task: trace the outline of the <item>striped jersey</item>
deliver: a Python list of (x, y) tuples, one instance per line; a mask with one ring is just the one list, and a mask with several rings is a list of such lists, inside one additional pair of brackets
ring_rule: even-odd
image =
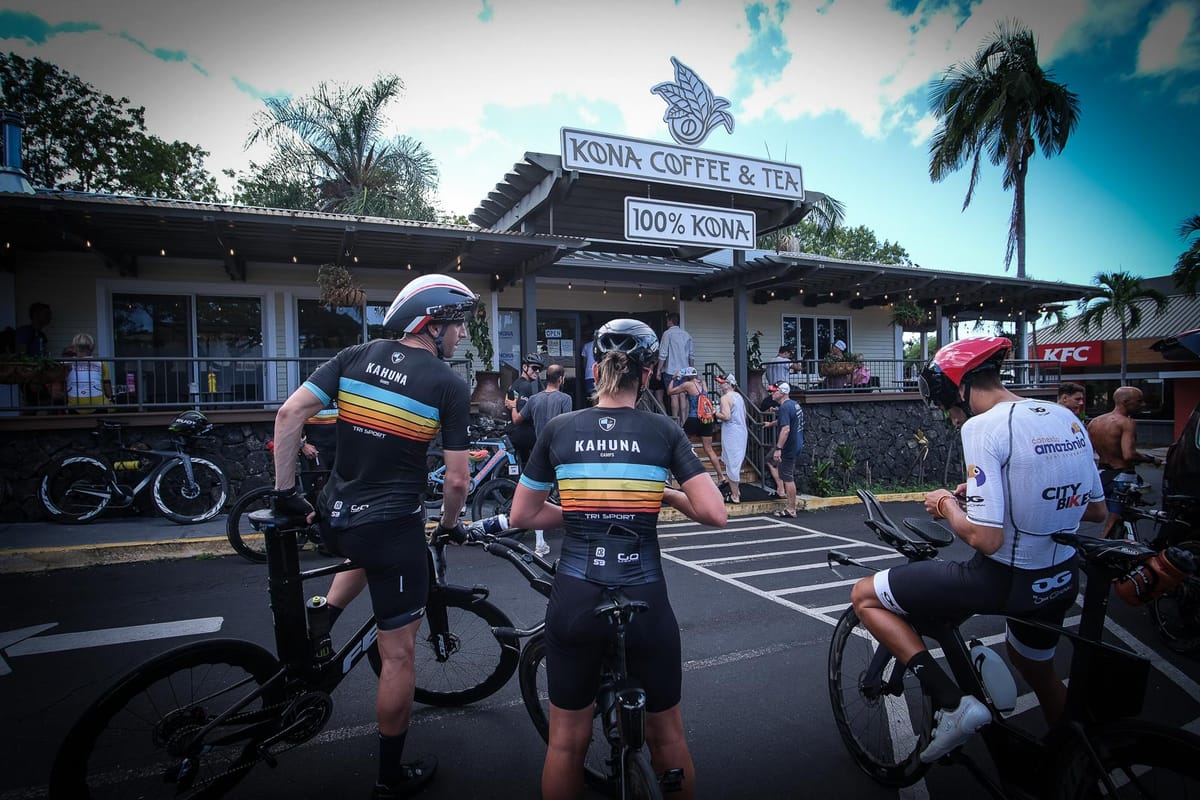
[(551, 418), (539, 435), (520, 481), (531, 489), (548, 491), (557, 482), (566, 533), (558, 569), (561, 573), (587, 579), (586, 566), (592, 554), (588, 545), (615, 525), (637, 534), (647, 568), (658, 563), (657, 520), (662, 501), (665, 482), (672, 474), (680, 484), (705, 471), (686, 436), (672, 418), (629, 408), (593, 407)]
[(390, 340), (376, 340), (342, 350), (315, 371), (303, 385), (327, 405), (337, 400), (337, 451), (330, 480), (321, 492), (320, 505), (324, 516), (347, 519), (346, 527), (405, 516), (417, 509), (427, 482), (426, 451), (440, 431), (444, 450), (466, 450), (468, 446), (469, 392), (463, 380), (431, 353)]

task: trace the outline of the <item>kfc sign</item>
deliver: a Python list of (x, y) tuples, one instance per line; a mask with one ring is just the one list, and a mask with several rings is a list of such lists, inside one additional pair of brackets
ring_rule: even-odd
[(1071, 366), (1090, 365), (1098, 365), (1103, 363), (1103, 341), (1090, 341), (1072, 343), (1045, 345), (1039, 345), (1036, 350), (1037, 357), (1041, 360), (1052, 361)]

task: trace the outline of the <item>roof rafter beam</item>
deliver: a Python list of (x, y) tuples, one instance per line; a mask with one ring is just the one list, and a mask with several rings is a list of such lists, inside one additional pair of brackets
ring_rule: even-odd
[(434, 272), (449, 274), (449, 273), (461, 271), (463, 257), (471, 252), (474, 247), (476, 240), (474, 236), (467, 236), (460, 244), (455, 254), (436, 268)]
[(339, 266), (343, 266), (348, 262), (352, 262), (354, 257), (354, 251), (357, 239), (357, 228), (351, 225), (347, 225), (343, 232), (342, 240), (335, 259), (335, 263)]

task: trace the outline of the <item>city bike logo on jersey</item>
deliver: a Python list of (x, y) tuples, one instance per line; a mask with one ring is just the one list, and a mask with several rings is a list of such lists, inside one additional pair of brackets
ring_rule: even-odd
[(1056, 502), (1056, 510), (1061, 510), (1086, 506), (1091, 500), (1090, 492), (1078, 493), (1082, 483), (1048, 487), (1042, 490), (1042, 499)]
[(606, 416), (599, 419), (598, 424), (603, 431), (608, 432), (612, 430), (615, 426), (615, 418)]

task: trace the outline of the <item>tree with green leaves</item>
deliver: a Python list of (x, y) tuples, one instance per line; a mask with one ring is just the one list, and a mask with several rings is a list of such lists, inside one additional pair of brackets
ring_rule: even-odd
[(1200, 215), (1192, 215), (1181, 223), (1178, 235), (1186, 241), (1194, 236), (1189, 248), (1179, 256), (1172, 274), (1175, 285), (1190, 297), (1195, 297), (1200, 279)]
[(348, 214), (432, 221), (437, 213), (431, 201), (437, 186), (438, 172), (432, 155), (420, 142), (404, 135), (387, 137), (385, 107), (400, 95), (404, 85), (396, 75), (384, 75), (368, 86), (350, 87), (322, 82), (311, 95), (298, 98), (271, 98), (253, 120), (255, 128), (248, 137), (247, 146), (266, 141), (273, 149), (270, 159), (263, 165), (252, 165), (250, 173), (237, 176), (236, 200), (243, 203)]
[(80, 78), (38, 58), (26, 59), (12, 53), (0, 53), (0, 83), (3, 107), (24, 115), (22, 166), (35, 186), (91, 192), (102, 192), (166, 198), (216, 201), (220, 199), (215, 179), (203, 166), (208, 153), (199, 146), (180, 141), (168, 142), (145, 131), (145, 108), (132, 106), (128, 98), (116, 98), (100, 92)]
[(827, 227), (818, 222), (807, 219), (765, 237), (760, 237), (759, 247), (783, 249), (826, 256), (847, 260), (911, 266), (912, 262), (906, 249), (898, 243), (887, 240), (880, 242), (876, 234), (866, 226), (862, 225), (851, 228), (841, 226)]
[(1142, 305), (1152, 303), (1157, 317), (1165, 314), (1169, 304), (1168, 298), (1159, 291), (1141, 285), (1139, 278), (1125, 271), (1119, 271), (1114, 273), (1097, 273), (1092, 282), (1102, 290), (1096, 297), (1083, 299), (1078, 304), (1082, 313), (1079, 318), (1081, 328), (1085, 333), (1093, 324), (1101, 326), (1106, 315), (1113, 314), (1119, 322), (1121, 345), (1121, 360), (1120, 379), (1123, 386), (1127, 382), (1127, 339), (1129, 331), (1138, 327), (1142, 320)]
[(1062, 151), (1079, 120), (1079, 98), (1039, 65), (1036, 41), (1032, 32), (1017, 20), (1001, 21), (994, 32), (981, 45), (973, 59), (951, 66), (935, 83), (930, 94), (931, 110), (938, 122), (930, 144), (930, 178), (938, 183), (970, 162), (971, 172), (963, 209), (968, 208), (979, 178), (982, 157), (986, 154), (992, 164), (1003, 167), (1003, 188), (1014, 193), (1005, 261), (1006, 271), (1016, 253), (1018, 278), (1025, 278), (1026, 180), (1030, 162), (1039, 146), (1047, 159)]

